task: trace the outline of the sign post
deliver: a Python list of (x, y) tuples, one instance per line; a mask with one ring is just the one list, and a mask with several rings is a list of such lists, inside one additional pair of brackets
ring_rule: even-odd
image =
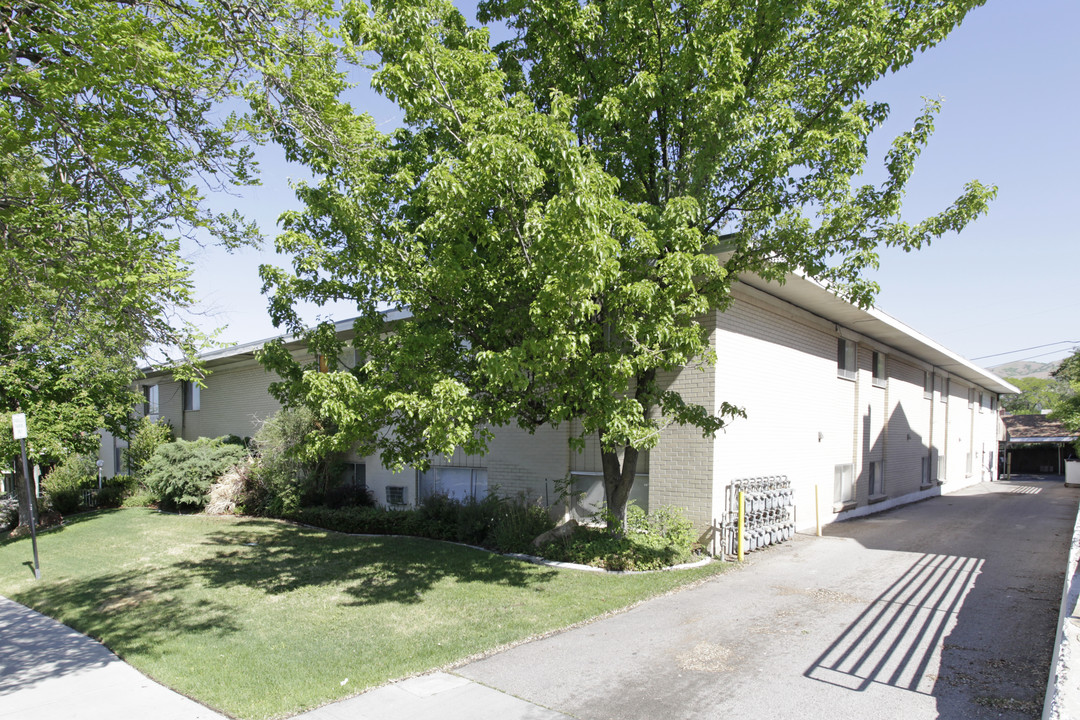
[(41, 576), (36, 537), (36, 531), (35, 496), (29, 472), (26, 449), (27, 427), (25, 414), (19, 413), (11, 416), (14, 439), (18, 439), (20, 442), (24, 479), (26, 487), (27, 497), (30, 516), (29, 521), (31, 532), (33, 550), (35, 578), (40, 580)]

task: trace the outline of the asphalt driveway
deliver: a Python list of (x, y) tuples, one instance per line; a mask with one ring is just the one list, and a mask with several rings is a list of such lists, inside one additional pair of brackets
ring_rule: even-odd
[(750, 555), (747, 565), (695, 588), (645, 603), (631, 611), (460, 667), (457, 674), (538, 704), (582, 719), (729, 718), (1034, 718), (1040, 715), (1049, 666), (1065, 563), (1080, 491), (1053, 480), (987, 484), (826, 529), (826, 537), (800, 536), (785, 545)]

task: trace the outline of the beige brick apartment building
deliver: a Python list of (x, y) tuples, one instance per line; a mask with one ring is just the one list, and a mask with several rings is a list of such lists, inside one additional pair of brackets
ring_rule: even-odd
[[(749, 277), (736, 285), (732, 307), (703, 319), (719, 358), (715, 368), (688, 367), (663, 379), (677, 387), (686, 399), (716, 409), (723, 400), (743, 407), (747, 414), (710, 441), (694, 428), (668, 427), (641, 465), (633, 496), (640, 506), (680, 505), (703, 528), (724, 515), (727, 486), (735, 480), (764, 476), (786, 476), (794, 489), (795, 522), (800, 529), (815, 525), (815, 486), (823, 523), (858, 515), (995, 479), (997, 442), (1002, 436), (997, 410), (999, 394), (1017, 392), (1012, 386), (876, 309), (863, 310), (842, 300), (813, 280), (792, 275), (782, 287)], [(595, 440), (581, 454), (568, 448), (569, 427), (527, 433), (516, 428), (499, 428), (486, 456), (435, 457), (431, 471), (390, 472), (374, 457), (352, 457), (346, 469), (349, 481), (366, 483), (381, 503), (410, 505), (432, 489), (461, 497), (497, 487), (500, 493), (556, 501), (558, 481), (571, 476), (587, 507), (600, 500), (600, 457)], [(211, 352), (203, 357), (210, 372), (203, 389), (173, 381), (167, 373), (149, 372), (141, 384), (146, 402), (141, 410), (167, 418), (181, 437), (253, 435), (259, 423), (279, 409), (266, 390), (275, 377), (258, 365), (253, 354), (261, 342)], [(101, 454), (107, 475), (120, 472), (122, 440), (104, 434)], [(337, 325), (344, 338), (352, 333), (351, 320)]]

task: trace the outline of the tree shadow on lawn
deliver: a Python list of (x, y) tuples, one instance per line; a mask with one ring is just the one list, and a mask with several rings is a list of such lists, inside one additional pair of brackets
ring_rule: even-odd
[[(120, 512), (121, 508), (104, 508), (63, 516), (61, 524), (39, 527), (36, 534), (40, 537), (50, 534), (60, 533), (75, 525), (95, 520), (112, 513)], [(0, 547), (29, 538), (30, 534), (28, 530), (12, 536), (11, 532), (0, 532)]]
[(549, 582), (557, 576), (557, 571), (481, 550), (428, 539), (405, 537), (355, 537), (273, 521), (248, 520), (229, 530), (208, 534), (203, 542), (220, 547), (205, 559), (177, 562), (179, 572), (198, 576), (210, 587), (245, 587), (271, 594), (281, 594), (307, 587), (342, 585), (344, 591), (353, 599), (350, 605), (372, 605), (386, 603), (416, 604), (422, 601), (422, 595), (446, 578), (459, 583), (475, 583), (526, 588)]
[(204, 598), (189, 602), (180, 598), (190, 585), (190, 579), (172, 572), (170, 567), (153, 570), (136, 569), (50, 583), (37, 584), (10, 597), (104, 643), (120, 656), (137, 654), (149, 657), (160, 657), (173, 639), (180, 636), (224, 635), (240, 631), (241, 627), (232, 619), (233, 607)]

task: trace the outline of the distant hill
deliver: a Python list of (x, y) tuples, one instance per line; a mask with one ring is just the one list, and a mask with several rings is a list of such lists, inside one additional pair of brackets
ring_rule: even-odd
[(1020, 361), (1007, 363), (987, 368), (989, 370), (1000, 377), (1025, 378), (1029, 377), (1040, 378), (1049, 378), (1051, 372), (1060, 365), (1060, 361), (1055, 361), (1048, 363), (1043, 363), (1028, 361)]

